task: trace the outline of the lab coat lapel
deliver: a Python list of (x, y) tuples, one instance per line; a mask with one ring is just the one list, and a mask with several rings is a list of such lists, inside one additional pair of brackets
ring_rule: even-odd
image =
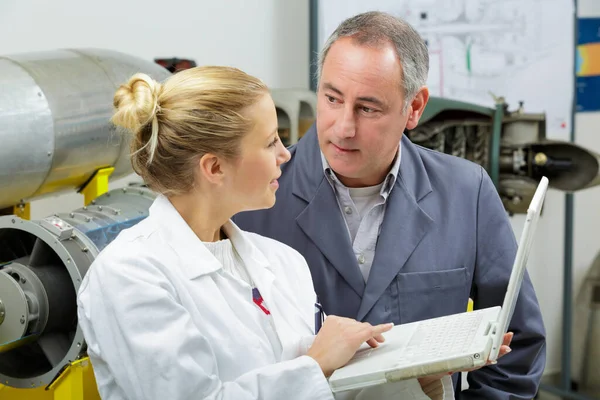
[[(285, 286), (283, 282), (277, 278), (268, 259), (246, 236), (247, 234), (239, 229), (231, 220), (224, 226), (224, 230), (231, 240), (233, 245), (245, 264), (251, 278), (258, 289), (270, 312), (274, 322), (276, 331), (282, 346), (282, 358), (287, 359), (286, 355), (297, 351), (299, 333), (297, 332), (301, 326), (308, 332), (312, 332), (314, 328), (302, 316), (302, 312), (296, 307), (296, 299), (299, 294), (293, 292), (293, 288)], [(312, 301), (309, 299), (298, 299), (302, 301)]]
[(400, 271), (423, 238), (433, 226), (433, 219), (419, 206), (419, 201), (432, 191), (429, 179), (416, 148), (407, 138), (403, 137), (401, 149), (403, 150), (399, 174), (394, 187), (388, 199), (383, 223), (379, 235), (372, 267), (368, 279), (364, 295), (356, 318), (362, 321)]
[(298, 149), (293, 182), (293, 194), (308, 202), (307, 207), (297, 216), (296, 221), (302, 230), (319, 249), (327, 259), (359, 296), (363, 295), (365, 284), (354, 254), (343, 216), (340, 211), (334, 191), (324, 175), (321, 157), (314, 124), (298, 144)]
[(264, 300), (270, 303), (272, 298), (272, 288), (276, 278), (271, 269), (270, 263), (261, 251), (254, 246), (250, 240), (246, 237), (245, 233), (238, 228), (233, 222), (230, 221), (223, 226), (225, 232), (232, 242), (233, 246), (240, 256), (244, 263), (248, 273), (255, 285), (259, 290)]

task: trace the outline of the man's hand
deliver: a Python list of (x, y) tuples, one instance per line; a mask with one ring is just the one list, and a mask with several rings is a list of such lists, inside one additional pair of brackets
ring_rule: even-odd
[[(451, 375), (456, 372), (471, 372), (479, 369), (487, 365), (491, 365), (496, 364), (496, 360), (492, 362), (488, 360), (488, 362), (484, 366), (466, 370), (460, 371), (449, 372), (445, 374), (434, 375), (420, 378), (418, 379), (421, 386), (421, 388), (435, 381), (442, 379), (444, 376)], [(500, 358), (505, 355), (511, 352), (510, 344), (514, 335), (512, 332), (509, 332), (504, 335), (502, 344), (500, 348), (498, 358)]]
[[(507, 354), (511, 352), (510, 344), (514, 335), (512, 332), (508, 332), (504, 335), (503, 340), (503, 342), (500, 348), (498, 356), (498, 359)], [(475, 368), (463, 371), (461, 372), (471, 372), (479, 369), (483, 367), (484, 366), (481, 367)], [(485, 366), (490, 365), (496, 364), (498, 362), (496, 361), (490, 362), (489, 359)]]

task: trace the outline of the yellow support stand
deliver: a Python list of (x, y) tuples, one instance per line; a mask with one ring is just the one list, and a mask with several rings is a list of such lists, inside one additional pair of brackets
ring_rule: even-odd
[(23, 219), (30, 220), (30, 209), (31, 211), (30, 203), (20, 203), (20, 204), (2, 209), (0, 209), (0, 216), (11, 215), (15, 215)]
[(31, 211), (30, 203), (20, 203), (22, 204), (15, 205), (13, 208), (13, 214), (20, 218), (28, 220), (30, 219)]
[(91, 179), (80, 191), (84, 196), (84, 204), (88, 205), (95, 199), (108, 191), (109, 176), (111, 175), (114, 170), (114, 167), (108, 167), (97, 170), (93, 177)]
[[(109, 185), (109, 177), (114, 171), (114, 167), (105, 167), (107, 168), (102, 168), (96, 171), (91, 179), (78, 191), (84, 195), (84, 205), (88, 205), (95, 199), (108, 191)], [(0, 215), (9, 215), (13, 214), (23, 219), (29, 220), (31, 217), (31, 207), (30, 203), (21, 203), (5, 209), (0, 209)]]
[(91, 363), (87, 356), (70, 364), (56, 380), (47, 387), (42, 387), (34, 389), (19, 389), (6, 386), (0, 386), (0, 399), (5, 400), (100, 400), (94, 375)]

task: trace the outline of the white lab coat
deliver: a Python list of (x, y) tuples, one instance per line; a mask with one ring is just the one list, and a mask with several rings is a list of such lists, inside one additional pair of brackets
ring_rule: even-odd
[[(261, 399), (286, 400), (333, 399), (328, 383), (316, 362), (305, 354), (314, 337), (314, 307), (315, 295), (308, 266), (301, 255), (286, 245), (258, 235), (242, 231), (230, 221), (224, 228), (268, 306), (283, 350), (277, 355), (256, 318), (265, 316), (254, 312), (251, 287), (224, 271), (220, 263), (196, 236), (167, 199), (160, 195), (152, 206), (149, 217), (119, 235), (97, 258), (83, 280), (78, 296), (78, 317), (85, 337), (101, 397), (105, 400)], [(416, 381), (397, 384), (399, 399), (427, 399)], [(357, 398), (383, 398), (371, 390)]]

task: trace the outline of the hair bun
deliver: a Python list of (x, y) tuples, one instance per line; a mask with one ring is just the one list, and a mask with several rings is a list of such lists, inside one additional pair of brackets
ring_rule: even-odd
[(132, 76), (129, 81), (118, 88), (114, 96), (113, 103), (116, 111), (112, 118), (112, 122), (116, 125), (129, 130), (134, 134), (138, 132), (140, 128), (152, 121), (159, 107), (158, 98), (161, 88), (161, 84), (155, 81), (147, 75), (142, 73), (139, 73)]

